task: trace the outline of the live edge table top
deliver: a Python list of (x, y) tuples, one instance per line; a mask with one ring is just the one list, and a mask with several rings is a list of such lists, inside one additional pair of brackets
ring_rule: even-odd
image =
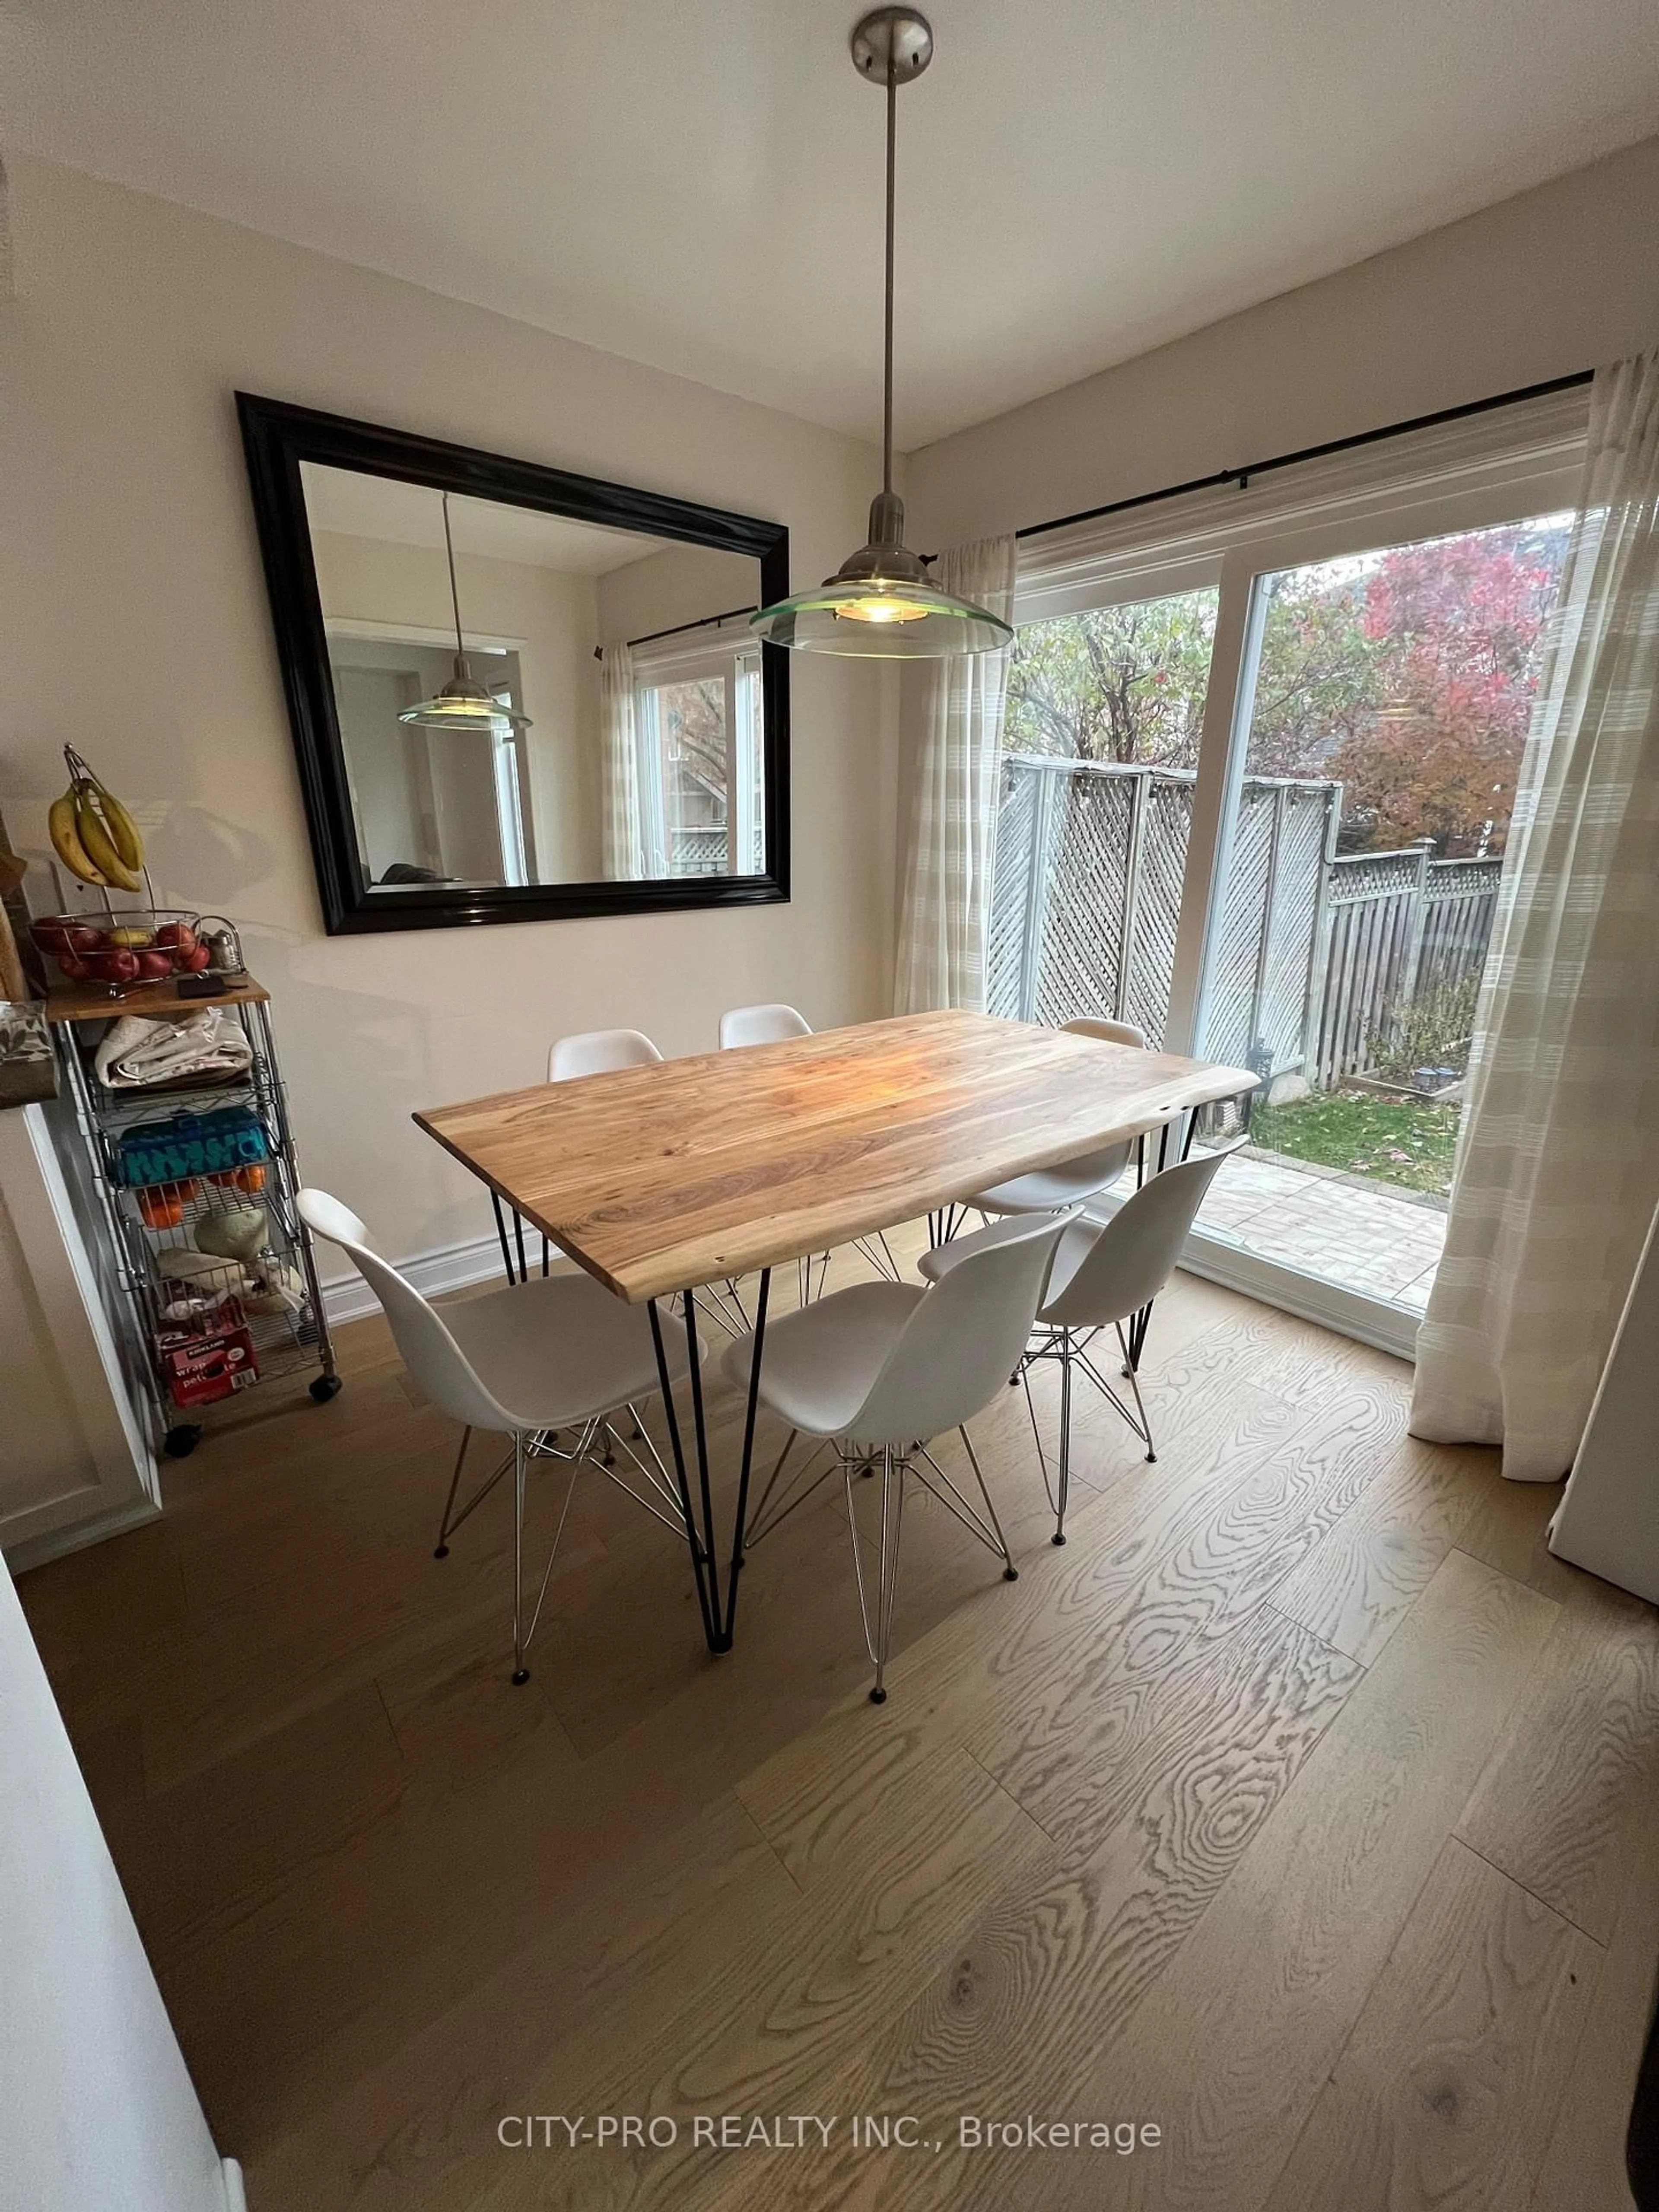
[(1245, 1070), (1106, 1042), (1076, 1034), (958, 1012), (886, 1019), (768, 1045), (684, 1058), (527, 1089), (415, 1115), (416, 1122), (586, 1269), (631, 1304), (749, 1272), (915, 1218), (994, 1184), (1164, 1125), (1182, 1110), (1249, 1091), (1257, 1079)]

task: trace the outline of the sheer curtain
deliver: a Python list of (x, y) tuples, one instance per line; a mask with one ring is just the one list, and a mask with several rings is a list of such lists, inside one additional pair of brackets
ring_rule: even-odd
[[(1010, 655), (1006, 650), (921, 665), (927, 691), (921, 742), (913, 793), (902, 901), (894, 1004), (900, 1013), (956, 1006), (984, 1011), (987, 944), (998, 790), (998, 764)], [(979, 541), (940, 555), (934, 574), (944, 587), (1011, 621), (1015, 581), (1016, 541), (1008, 536)]]
[(1445, 1250), (1419, 1335), (1412, 1430), (1427, 1439), (1502, 1443), (1505, 1476), (1553, 1481), (1571, 1465), (1659, 1193), (1659, 352), (1599, 371), (1594, 385), (1585, 489), (1522, 768), (1493, 945), (1477, 1020)]
[(605, 645), (601, 663), (601, 795), (603, 875), (606, 880), (638, 880), (645, 876), (635, 722), (634, 656), (626, 642)]

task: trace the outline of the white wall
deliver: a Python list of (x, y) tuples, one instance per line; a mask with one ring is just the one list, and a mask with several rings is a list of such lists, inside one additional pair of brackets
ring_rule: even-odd
[(480, 1191), (409, 1123), (412, 1109), (538, 1080), (554, 1033), (619, 1023), (647, 1029), (671, 1054), (713, 1047), (719, 1011), (741, 1000), (789, 999), (819, 1024), (879, 1015), (890, 1006), (893, 713), (878, 668), (803, 655), (793, 665), (793, 902), (768, 908), (332, 939), (322, 935), (231, 398), (236, 386), (786, 521), (795, 577), (823, 575), (861, 538), (876, 461), (861, 444), (380, 276), (31, 159), (9, 161), (17, 298), (0, 309), (8, 403), (0, 449), (0, 573), (9, 660), (0, 691), (0, 803), (20, 843), (64, 781), (59, 747), (71, 739), (141, 814), (164, 891), (242, 921), (251, 963), (271, 988), (307, 1171), (361, 1210), (394, 1255), (440, 1249), (489, 1233)]
[(1654, 139), (911, 454), (905, 480), (910, 542), (927, 550), (1030, 524), (1595, 366), (1659, 341), (1659, 139)]
[(0, 2205), (27, 2212), (228, 2212), (241, 2201), (214, 2147), (9, 1574), (0, 1565), (0, 1960), (4, 1960), (4, 2018), (0, 2020)]
[[(604, 642), (640, 636), (753, 605), (758, 586), (758, 566), (751, 557), (704, 547), (675, 545), (611, 570), (599, 580), (599, 603), (600, 635)], [(794, 565), (798, 582), (803, 574), (799, 558)]]

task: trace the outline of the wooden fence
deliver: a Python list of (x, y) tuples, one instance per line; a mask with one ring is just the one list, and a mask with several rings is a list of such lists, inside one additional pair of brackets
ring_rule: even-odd
[(1316, 1087), (1325, 1088), (1369, 1063), (1376, 1040), (1394, 1013), (1432, 991), (1453, 991), (1479, 975), (1485, 961), (1496, 908), (1501, 859), (1434, 861), (1425, 843), (1394, 853), (1338, 855), (1329, 864), (1328, 940), (1322, 954), (1319, 1018), (1307, 1076)]

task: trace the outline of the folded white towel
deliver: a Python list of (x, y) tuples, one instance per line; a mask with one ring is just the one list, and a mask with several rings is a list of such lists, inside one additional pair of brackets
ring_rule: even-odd
[(155, 1018), (126, 1016), (118, 1018), (94, 1052), (96, 1077), (108, 1088), (146, 1087), (203, 1075), (230, 1075), (242, 1073), (252, 1064), (252, 1048), (238, 1021), (223, 1019), (223, 1009), (216, 1006), (194, 1009), (182, 1016)]

